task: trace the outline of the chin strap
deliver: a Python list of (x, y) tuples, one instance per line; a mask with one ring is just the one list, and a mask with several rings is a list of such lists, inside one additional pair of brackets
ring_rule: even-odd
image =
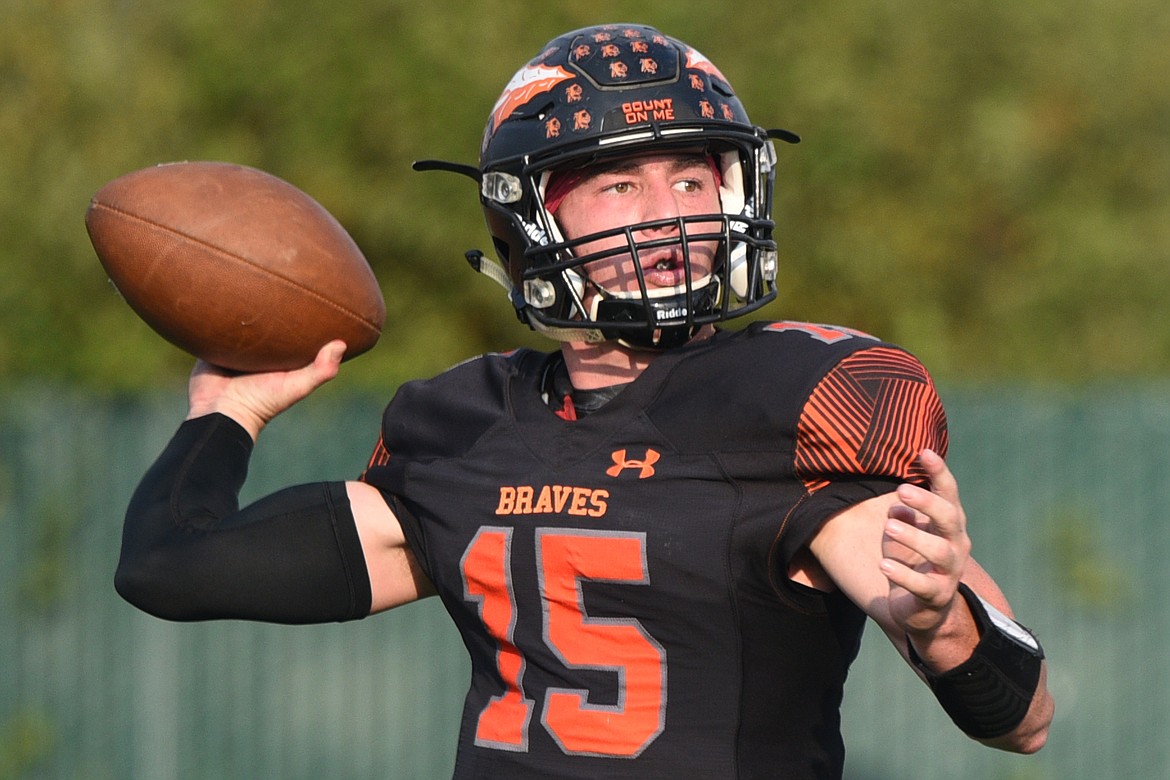
[(470, 250), (465, 253), (465, 258), (474, 271), (482, 274), (503, 287), (520, 319), (531, 326), (534, 330), (556, 341), (567, 342), (599, 343), (606, 340), (606, 336), (597, 328), (566, 328), (547, 325), (534, 318), (528, 317), (525, 312), (530, 306), (521, 293), (513, 284), (506, 270), (500, 264), (488, 259), (481, 250)]
[(486, 258), (482, 251), (475, 249), (465, 252), (465, 259), (473, 270), (486, 276), (500, 285), (510, 293), (513, 289), (513, 284), (505, 269), (497, 263)]

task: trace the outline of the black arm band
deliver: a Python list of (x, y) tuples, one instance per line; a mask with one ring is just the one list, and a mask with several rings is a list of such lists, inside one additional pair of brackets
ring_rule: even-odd
[(240, 510), (237, 497), (246, 477), (253, 442), (247, 432), (227, 416), (214, 414), (185, 421), (140, 483), (131, 500), (125, 519), (120, 560), (115, 578), (116, 589), (126, 600), (154, 616), (183, 621), (228, 618), (248, 619), (282, 623), (313, 623), (357, 619), (370, 614), (371, 583), (343, 481), (302, 485), (279, 491)]
[(912, 661), (923, 674), (941, 705), (956, 725), (972, 738), (988, 739), (1004, 735), (1016, 728), (1026, 715), (1038, 685), (1044, 653), (1035, 637), (1030, 631), (986, 603), (965, 584), (959, 584), (959, 591), (967, 601), (982, 637), (969, 659), (957, 667), (940, 674), (933, 673), (918, 656), (910, 644), (909, 654)]

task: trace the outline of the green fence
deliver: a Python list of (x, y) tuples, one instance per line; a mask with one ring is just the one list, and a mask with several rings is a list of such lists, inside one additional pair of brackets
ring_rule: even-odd
[[(135, 481), (169, 436), (183, 410), (181, 397), (94, 401), (65, 392), (8, 390), (0, 416), (0, 778), (159, 780), (210, 778), (440, 778), (449, 776), (467, 664), (458, 638), (436, 603), (423, 603), (352, 625), (281, 627), (232, 622), (180, 625), (150, 619), (121, 602), (111, 588), (122, 512)], [(846, 732), (851, 780), (1170, 778), (1170, 706), (1164, 688), (1170, 673), (1169, 528), (1162, 514), (1170, 502), (1170, 391), (1152, 385), (1122, 391), (944, 390), (952, 421), (952, 466), (960, 476), (979, 559), (1005, 587), (1025, 621), (1038, 631), (1049, 652), (1058, 711), (1049, 746), (1036, 757), (1011, 756), (980, 748), (957, 733), (877, 631), (870, 633), (847, 687)], [(295, 410), (267, 431), (245, 493), (255, 495), (295, 480), (346, 478), (359, 471), (373, 438), (381, 401), (326, 397)]]

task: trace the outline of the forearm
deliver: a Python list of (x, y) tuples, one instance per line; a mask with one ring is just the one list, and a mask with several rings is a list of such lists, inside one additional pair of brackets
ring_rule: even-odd
[(935, 631), (906, 637), (908, 658), (919, 670), (952, 720), (970, 736), (990, 746), (1017, 752), (1031, 753), (1041, 748), (1046, 740), (1054, 706), (1046, 685), (1046, 670), (1043, 651), (1033, 635), (990, 602), (982, 600), (969, 586), (963, 585), (945, 619)]
[(115, 587), (127, 601), (156, 616), (174, 620), (237, 618), (286, 623), (324, 622), (364, 617), (370, 610), (370, 581), (343, 483), (324, 483), (287, 488), (240, 511), (237, 497), (246, 477), (252, 442), (250, 434), (227, 417), (216, 414), (185, 421), (138, 486), (127, 512)]

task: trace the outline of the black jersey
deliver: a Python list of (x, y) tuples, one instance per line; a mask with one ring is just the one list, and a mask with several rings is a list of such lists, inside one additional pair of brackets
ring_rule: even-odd
[(786, 577), (790, 560), (831, 514), (921, 476), (914, 459), (925, 445), (945, 453), (946, 419), (927, 371), (906, 352), (854, 331), (797, 323), (761, 323), (664, 353), (604, 407), (574, 422), (555, 415), (540, 394), (550, 355), (528, 350), (476, 358), (431, 380), (403, 385), (385, 412), (381, 441), (364, 479), (383, 491), (403, 525), (407, 540), (449, 611), (471, 655), (472, 678), (463, 713), (455, 774), (456, 778), (839, 778), (844, 761), (839, 711), (846, 672), (859, 647), (865, 615), (845, 598), (797, 586)]

